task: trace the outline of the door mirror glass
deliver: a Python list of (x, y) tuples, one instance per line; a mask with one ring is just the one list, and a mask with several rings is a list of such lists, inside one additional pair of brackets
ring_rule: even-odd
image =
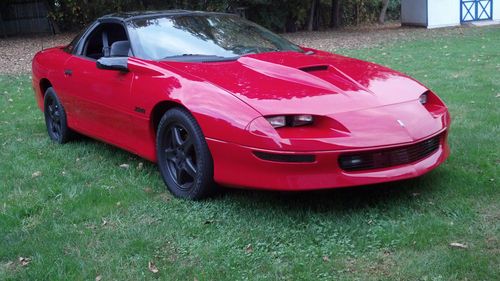
[(96, 61), (97, 68), (107, 70), (113, 70), (127, 72), (128, 70), (128, 65), (127, 67), (128, 61), (128, 57), (103, 57), (99, 59)]

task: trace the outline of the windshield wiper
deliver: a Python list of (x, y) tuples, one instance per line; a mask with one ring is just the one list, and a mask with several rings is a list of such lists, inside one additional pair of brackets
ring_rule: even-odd
[(167, 56), (160, 60), (164, 60), (183, 61), (204, 61), (202, 62), (209, 61), (229, 61), (236, 60), (240, 57), (239, 56), (229, 57), (220, 56), (216, 55), (198, 54), (180, 54), (182, 55)]

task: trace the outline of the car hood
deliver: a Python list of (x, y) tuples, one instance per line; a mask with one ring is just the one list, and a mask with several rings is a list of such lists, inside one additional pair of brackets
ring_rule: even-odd
[(226, 62), (192, 63), (164, 62), (228, 91), (264, 115), (304, 113), (311, 113), (325, 115), (334, 113), (360, 110), (415, 100), (427, 89), (423, 85), (400, 73), (378, 65), (354, 59), (322, 52), (311, 55), (295, 52), (275, 52), (243, 56), (234, 61)]
[(418, 101), (419, 96), (428, 90), (423, 85), (407, 76), (382, 66), (367, 62), (319, 51), (312, 55), (295, 52), (276, 52), (243, 56), (234, 61), (224, 62), (196, 63), (165, 62), (165, 63), (226, 90), (265, 116), (287, 114), (310, 114), (327, 116), (341, 123), (348, 131), (348, 137), (332, 140), (338, 144), (344, 138), (344, 147), (361, 146), (374, 146), (410, 142), (426, 137), (442, 129), (443, 121), (432, 116)]

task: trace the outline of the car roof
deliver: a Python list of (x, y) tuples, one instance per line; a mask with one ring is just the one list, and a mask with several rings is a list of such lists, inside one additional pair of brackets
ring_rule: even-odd
[(152, 18), (173, 16), (182, 15), (208, 15), (225, 14), (227, 13), (213, 12), (197, 11), (185, 10), (181, 10), (178, 9), (174, 10), (169, 10), (147, 11), (140, 11), (122, 12), (114, 13), (102, 16), (97, 20), (102, 21), (111, 20), (128, 21), (145, 18)]

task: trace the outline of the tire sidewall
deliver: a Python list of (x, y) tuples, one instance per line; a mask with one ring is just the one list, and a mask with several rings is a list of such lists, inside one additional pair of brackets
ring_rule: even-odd
[[(60, 144), (66, 143), (69, 138), (69, 129), (67, 125), (66, 113), (60, 101), (52, 87), (51, 87), (46, 90), (44, 97), (44, 113), (45, 121), (47, 132), (51, 140), (52, 140)], [(61, 131), (59, 136), (57, 137), (51, 132), (51, 128), (50, 119), (48, 111), (48, 105), (49, 99), (53, 99), (57, 105), (59, 110), (61, 126)]]

